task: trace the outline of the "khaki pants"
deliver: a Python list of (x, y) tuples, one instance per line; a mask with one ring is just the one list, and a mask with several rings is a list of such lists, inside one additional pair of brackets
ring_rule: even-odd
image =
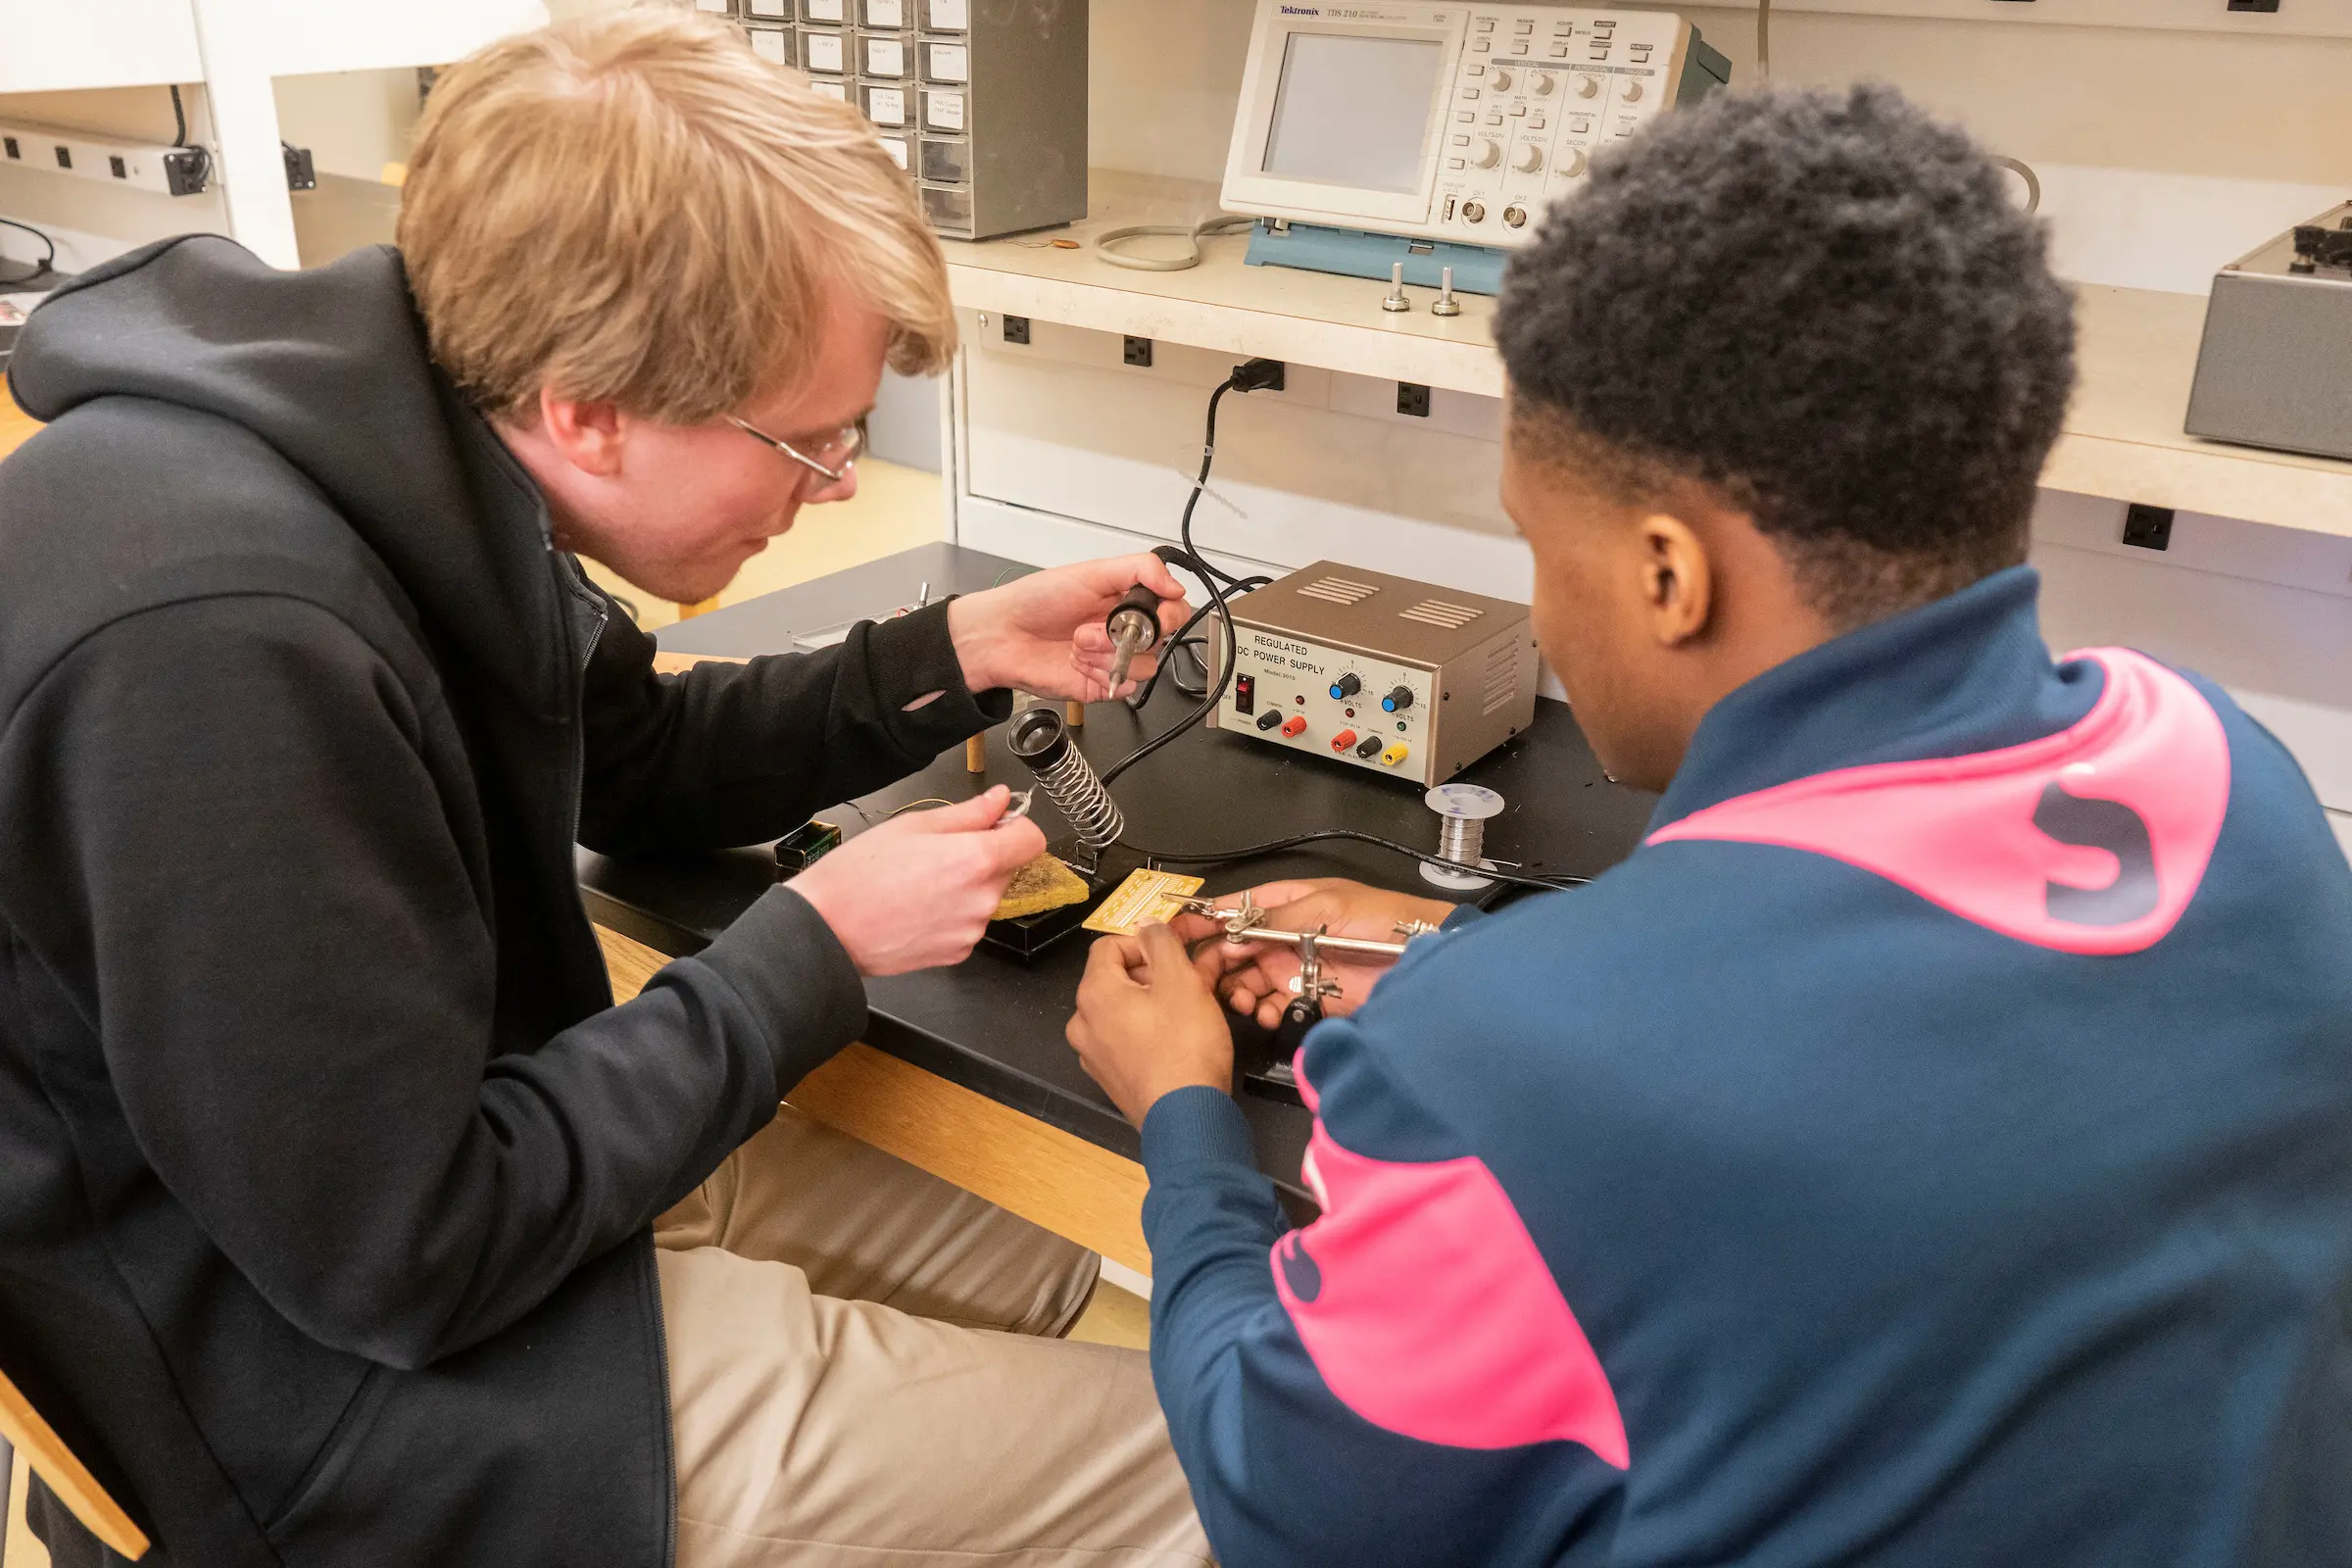
[(788, 1108), (656, 1226), (679, 1487), (677, 1568), (1196, 1568), (1211, 1560), (1139, 1351), (1060, 1341), (1093, 1293), (1096, 1255)]

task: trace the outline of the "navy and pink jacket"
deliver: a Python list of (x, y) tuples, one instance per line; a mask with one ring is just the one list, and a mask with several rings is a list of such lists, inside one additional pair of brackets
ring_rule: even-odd
[(1707, 716), (1640, 851), (1592, 886), (1454, 922), (1401, 962), (1354, 1016), (1318, 1026), (1300, 1059), (1316, 1123), (1305, 1172), (1323, 1217), (1289, 1232), (1232, 1102), (1204, 1088), (1163, 1098), (1145, 1122), (1154, 1377), (1211, 1540), (1228, 1568), (1261, 1565), (2179, 1565), (2352, 1563), (2352, 874), (2294, 760), (2216, 688), (2131, 652), (2099, 649), (2053, 663), (2036, 631), (2036, 574), (2022, 566), (1776, 667)]

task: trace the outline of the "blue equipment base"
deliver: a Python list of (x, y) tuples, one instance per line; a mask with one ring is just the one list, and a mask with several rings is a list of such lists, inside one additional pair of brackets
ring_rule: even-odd
[(1261, 219), (1252, 231), (1245, 261), (1248, 266), (1279, 266), (1389, 281), (1395, 263), (1404, 263), (1406, 283), (1434, 289), (1441, 286), (1441, 269), (1452, 267), (1456, 292), (1498, 295), (1506, 254), (1501, 249), (1325, 227), (1293, 222), (1285, 233), (1276, 233), (1270, 220)]

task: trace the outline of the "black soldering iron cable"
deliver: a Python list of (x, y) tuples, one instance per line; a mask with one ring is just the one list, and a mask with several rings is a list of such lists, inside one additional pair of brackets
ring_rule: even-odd
[[(1165, 645), (1170, 657), (1161, 660), (1153, 672), (1127, 701), (1131, 710), (1140, 711), (1147, 704), (1162, 674), (1169, 674), (1172, 686), (1189, 696), (1199, 696), (1169, 669), (1175, 650), (1183, 646), (1200, 621), (1213, 612), (1214, 605), (1202, 605)], [(1237, 593), (1245, 593), (1269, 584), (1274, 579), (1264, 576), (1250, 576), (1233, 580), (1228, 586)]]
[(1121, 846), (1151, 861), (1178, 864), (1223, 864), (1262, 857), (1313, 843), (1340, 840), (1366, 843), (1452, 872), (1490, 878), (1497, 882), (1542, 891), (1561, 891), (1588, 885), (1592, 879), (1579, 876), (1564, 876), (1554, 879), (1522, 876), (1484, 866), (1474, 867), (1378, 836), (1350, 829), (1328, 829), (1312, 831), (1244, 848), (1197, 854), (1167, 854), (1122, 839)]
[(1222, 626), (1226, 652), (1220, 680), (1194, 710), (1102, 771), (1099, 778), (1105, 787), (1129, 768), (1200, 722), (1217, 706), (1232, 679), (1239, 647), (1219, 578), (1231, 583), (1242, 580), (1204, 561), (1194, 546), (1191, 523), (1213, 465), (1217, 414), (1224, 396), (1243, 384), (1248, 367), (1238, 367), (1211, 394), (1207, 408), (1202, 462), (1180, 519), (1180, 535), (1185, 566), (1201, 582), (1212, 603), (1202, 611), (1213, 610)]

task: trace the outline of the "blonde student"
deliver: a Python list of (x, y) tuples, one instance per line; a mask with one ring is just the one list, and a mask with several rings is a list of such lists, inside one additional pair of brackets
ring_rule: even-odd
[[(734, 1564), (1200, 1564), (1207, 1555), (1139, 1353), (1060, 1342), (1095, 1284), (1096, 1257), (778, 1107), (783, 1093), (862, 1030), (863, 978), (960, 959), (1040, 833), (1025, 821), (997, 829), (1004, 792), (876, 828), (760, 903), (713, 944), (614, 1007), (573, 879), (574, 841), (612, 852), (749, 844), (914, 770), (1009, 710), (1008, 687), (1086, 700), (1110, 696), (1102, 616), (1139, 579), (1181, 615), (1181, 590), (1150, 556), (1061, 568), (854, 632), (837, 650), (658, 676), (652, 643), (580, 569), (585, 556), (665, 599), (707, 598), (807, 506), (847, 498), (882, 368), (937, 370), (954, 346), (944, 265), (903, 180), (858, 119), (691, 14), (643, 11), (507, 39), (443, 75), (420, 125), (396, 247), (282, 273), (215, 236), (163, 241), (89, 272), (32, 315), (11, 367), (15, 395), (50, 426), (0, 467), (0, 1359), (150, 1529), (160, 1563), (573, 1568)], [(96, 1560), (63, 1509), (35, 1505), (61, 1561)]]

